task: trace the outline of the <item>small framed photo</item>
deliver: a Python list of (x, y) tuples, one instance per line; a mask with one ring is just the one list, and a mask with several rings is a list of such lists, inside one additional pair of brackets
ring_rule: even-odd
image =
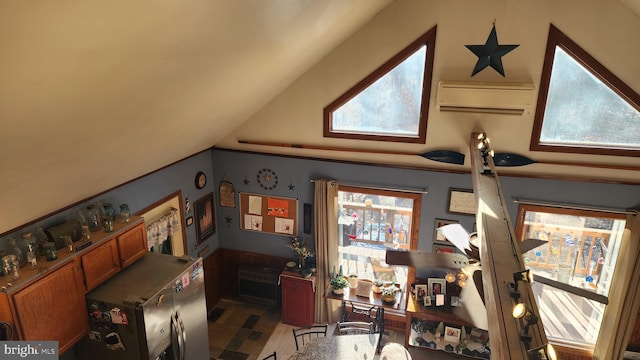
[(475, 197), (473, 190), (463, 189), (449, 188), (449, 196), (448, 207), (447, 212), (452, 214), (475, 215), (477, 211), (477, 207)]
[(444, 306), (445, 304), (445, 295), (443, 294), (436, 294), (435, 297), (435, 304), (437, 307), (440, 306)]
[(439, 228), (446, 225), (453, 224), (457, 224), (458, 222), (459, 221), (440, 219), (435, 219), (434, 230), (434, 236), (433, 240), (434, 244), (450, 244), (441, 231), (438, 231), (438, 227)]
[(423, 303), (425, 307), (430, 307), (431, 305), (431, 297), (427, 295), (423, 297)]
[(457, 328), (446, 326), (445, 325), (444, 340), (446, 342), (448, 342), (454, 344), (458, 344), (460, 340), (460, 336), (461, 330)]
[(189, 216), (186, 220), (186, 225), (187, 227), (192, 225), (193, 223), (193, 216)]
[[(428, 291), (427, 295), (432, 296), (440, 295), (445, 295), (446, 293), (446, 281), (445, 279), (435, 278), (429, 278), (428, 281)], [(416, 285), (416, 289), (417, 287), (419, 285)]]
[(424, 298), (424, 297), (429, 295), (427, 285), (423, 284), (416, 284), (415, 287), (416, 300), (418, 301), (422, 301)]
[(196, 245), (199, 245), (216, 232), (214, 208), (214, 197), (213, 193), (209, 193), (195, 202), (194, 208), (196, 219)]

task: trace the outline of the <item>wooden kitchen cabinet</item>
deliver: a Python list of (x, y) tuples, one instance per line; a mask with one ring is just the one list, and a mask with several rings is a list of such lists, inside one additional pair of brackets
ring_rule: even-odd
[(81, 262), (84, 274), (86, 289), (87, 292), (91, 290), (111, 277), (120, 271), (121, 267), (120, 262), (120, 257), (116, 240), (115, 238), (100, 244), (81, 256)]
[(146, 230), (143, 221), (141, 223), (121, 234), (104, 241), (89, 250), (81, 256), (81, 260), (87, 292), (91, 290), (143, 256), (147, 251), (147, 247)]
[(84, 289), (82, 282), (82, 275), (77, 261), (73, 260), (46, 274), (39, 280), (15, 293), (12, 298), (15, 309), (15, 317), (19, 324), (20, 340), (51, 340), (58, 341), (60, 353), (64, 352), (86, 334), (89, 330), (89, 322), (85, 304)]
[(312, 325), (314, 321), (315, 297), (315, 291), (314, 287), (315, 279), (315, 275), (308, 278), (303, 278), (296, 274), (287, 275), (285, 271), (280, 277), (282, 293), (282, 323), (297, 326), (308, 326)]
[(147, 242), (146, 229), (143, 222), (142, 222), (135, 227), (117, 236), (117, 240), (120, 257), (120, 264), (123, 269), (139, 259), (147, 253)]

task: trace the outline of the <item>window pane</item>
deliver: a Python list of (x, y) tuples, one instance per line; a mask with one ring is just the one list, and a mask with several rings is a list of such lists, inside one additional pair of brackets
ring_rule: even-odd
[(555, 344), (560, 344), (579, 348), (583, 347), (592, 348), (595, 344), (598, 335), (603, 314), (605, 309), (605, 305), (540, 283), (534, 282), (532, 286), (536, 301), (547, 338)]
[(640, 149), (640, 139), (637, 135), (640, 131), (640, 113), (636, 110), (557, 45), (555, 54), (540, 139), (540, 143), (544, 145), (562, 145), (605, 148)]
[(371, 194), (361, 192), (339, 191), (338, 198), (338, 203), (341, 213), (339, 220), (339, 261), (343, 268), (344, 275), (356, 274), (362, 279), (376, 279), (405, 285), (407, 280), (407, 266), (391, 266), (385, 263), (386, 248), (410, 248), (410, 242), (408, 236), (411, 232), (412, 222), (412, 212), (414, 204), (413, 199)]
[(332, 131), (345, 133), (399, 136), (412, 136), (417, 137), (419, 134), (420, 114), (426, 53), (426, 46), (422, 46), (420, 49), (349, 101), (333, 112), (332, 117)]
[(610, 283), (616, 263), (618, 252), (624, 229), (625, 221), (608, 218), (579, 216), (531, 211), (526, 211), (525, 216), (523, 239), (531, 238), (547, 240), (547, 244), (538, 247), (523, 254), (524, 261), (535, 274), (606, 296), (608, 295)]

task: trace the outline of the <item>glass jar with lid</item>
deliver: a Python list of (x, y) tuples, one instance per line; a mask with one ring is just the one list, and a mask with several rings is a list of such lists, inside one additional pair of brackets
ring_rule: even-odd
[(20, 278), (19, 269), (20, 265), (16, 255), (7, 255), (2, 258), (3, 273), (9, 278), (9, 281), (15, 281)]
[(121, 204), (120, 207), (120, 212), (119, 214), (120, 222), (124, 223), (128, 223), (130, 220), (130, 212), (129, 205), (127, 204)]
[(44, 244), (45, 253), (45, 257), (47, 261), (53, 261), (57, 259), (58, 258), (56, 244), (53, 242), (48, 242)]
[(112, 220), (111, 221), (111, 222), (115, 221), (115, 211), (111, 203), (104, 203), (104, 216), (105, 220), (108, 219)]
[(88, 224), (90, 231), (94, 232), (100, 230), (102, 226), (102, 221), (101, 214), (97, 206), (95, 205), (88, 205), (87, 207), (88, 219), (87, 217)]

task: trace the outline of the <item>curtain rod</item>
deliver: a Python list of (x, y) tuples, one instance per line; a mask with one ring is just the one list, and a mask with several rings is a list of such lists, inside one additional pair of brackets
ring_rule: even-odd
[[(341, 182), (337, 181), (339, 185), (359, 187), (364, 188), (377, 190), (381, 190), (396, 191), (414, 193), (424, 194), (428, 194), (428, 189), (418, 189), (400, 188), (396, 188), (377, 186), (357, 184)], [(310, 182), (313, 183), (317, 181), (316, 179), (311, 179)]]
[(593, 206), (577, 205), (573, 204), (559, 203), (531, 200), (525, 199), (513, 198), (513, 202), (518, 204), (533, 205), (572, 209), (594, 211), (604, 212), (611, 213), (620, 214), (631, 215), (638, 216), (638, 211), (607, 208), (601, 208)]

